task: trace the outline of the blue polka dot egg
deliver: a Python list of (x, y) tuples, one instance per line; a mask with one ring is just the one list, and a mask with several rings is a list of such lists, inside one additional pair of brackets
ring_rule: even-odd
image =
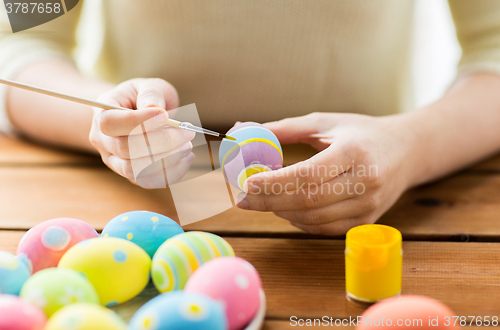
[(26, 263), (18, 259), (17, 259), (15, 255), (4, 251), (0, 251), (0, 294), (6, 294), (19, 295), (21, 289), (24, 284), (30, 276), (30, 271)]
[(154, 212), (144, 211), (132, 211), (120, 215), (112, 219), (104, 228), (102, 232), (102, 237), (116, 237), (126, 239), (142, 247), (152, 258), (159, 247), (168, 239), (176, 235), (184, 232), (181, 226), (168, 217)]
[(204, 295), (196, 293), (189, 293), (181, 291), (177, 291), (159, 295), (151, 300), (140, 308), (132, 318), (129, 325), (130, 330), (162, 329), (177, 330), (196, 330), (200, 329), (209, 330), (223, 330), (227, 329), (227, 322), (222, 304)]
[(151, 260), (149, 256), (145, 251), (135, 244), (125, 239), (108, 237), (110, 238), (96, 238), (87, 240), (79, 243), (66, 252), (60, 261), (58, 267), (73, 269), (80, 272), (85, 275), (95, 288), (99, 297), (101, 304), (107, 306), (111, 306), (122, 303), (131, 299), (140, 293), (146, 286), (150, 278), (149, 273), (151, 264)]

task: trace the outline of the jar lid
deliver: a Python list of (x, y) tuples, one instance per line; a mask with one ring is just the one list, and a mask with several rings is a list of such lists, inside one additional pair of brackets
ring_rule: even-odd
[(391, 258), (402, 256), (402, 236), (399, 230), (389, 226), (377, 224), (369, 224), (355, 227), (349, 230), (346, 235), (346, 255), (352, 258), (360, 261), (375, 268), (385, 266)]

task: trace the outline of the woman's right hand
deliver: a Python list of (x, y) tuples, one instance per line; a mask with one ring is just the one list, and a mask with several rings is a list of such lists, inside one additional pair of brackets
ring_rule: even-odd
[(186, 130), (165, 126), (172, 110), (177, 108), (179, 103), (178, 94), (172, 85), (161, 79), (146, 79), (139, 78), (126, 81), (117, 86), (99, 97), (98, 101), (105, 104), (114, 105), (136, 110), (104, 110), (97, 108), (93, 108), (94, 114), (89, 140), (101, 155), (104, 163), (111, 169), (139, 186), (150, 189), (159, 188), (164, 188), (168, 182), (176, 181), (182, 178), (194, 160), (191, 141), (196, 134)]

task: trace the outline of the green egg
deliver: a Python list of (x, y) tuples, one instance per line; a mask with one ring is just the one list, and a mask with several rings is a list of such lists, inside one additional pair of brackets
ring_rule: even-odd
[(82, 274), (76, 271), (70, 269), (54, 268), (49, 268), (38, 272), (27, 281), (21, 290), (20, 297), (41, 309), (49, 317), (64, 306), (76, 303), (82, 303), (99, 304), (99, 298), (95, 289), (86, 277)]

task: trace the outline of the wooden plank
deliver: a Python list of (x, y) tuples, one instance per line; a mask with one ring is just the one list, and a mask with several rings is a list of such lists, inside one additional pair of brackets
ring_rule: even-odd
[[(10, 166), (35, 164), (42, 165), (78, 164), (83, 165), (97, 165), (102, 164), (99, 157), (37, 144), (33, 142), (9, 137), (0, 134), (0, 165), (4, 166), (10, 164)], [(299, 161), (307, 159), (316, 153), (314, 149), (307, 145), (288, 145), (283, 147), (285, 157), (284, 162), (285, 165), (293, 164)], [(206, 165), (211, 163), (207, 160), (201, 162)]]
[[(67, 150), (37, 144), (33, 142), (17, 138), (8, 137), (0, 133), (0, 166), (4, 167), (27, 166), (59, 166), (63, 165), (74, 166), (104, 166), (99, 157)], [(282, 145), (284, 154), (284, 165), (287, 166), (312, 157), (317, 151), (308, 145), (302, 144)], [(465, 171), (485, 173), (500, 173), (500, 155), (496, 155), (471, 167)], [(201, 160), (201, 164), (208, 165), (208, 160)], [(195, 161), (200, 163), (200, 159)]]
[(0, 250), (5, 251), (16, 254), (18, 244), (25, 232), (26, 231), (10, 231), (0, 230)]
[[(0, 181), (2, 185), (0, 192), (0, 228), (16, 228), (27, 229), (40, 222), (55, 217), (75, 217), (86, 221), (101, 230), (111, 218), (126, 211), (137, 210), (148, 210), (158, 212), (176, 218), (174, 205), (167, 190), (146, 190), (136, 186), (105, 168), (40, 168), (0, 168)], [(379, 222), (393, 226), (401, 230), (406, 238), (417, 239), (490, 240), (495, 241), (500, 239), (500, 223), (497, 218), (500, 213), (500, 176), (475, 174), (470, 173), (451, 177), (440, 182), (415, 189), (405, 194), (397, 203)], [(233, 208), (208, 219), (185, 227), (190, 230), (205, 230), (227, 235), (240, 235), (261, 236), (280, 235), (289, 236), (304, 235), (301, 231), (273, 214), (249, 211)]]
[[(320, 318), (325, 315), (336, 318), (344, 318), (360, 315), (365, 309), (349, 302), (345, 299), (344, 276), (344, 241), (335, 240), (264, 239), (248, 238), (227, 238), (237, 255), (251, 262), (259, 270), (267, 298), (267, 317), (272, 320), (288, 320), (293, 315), (303, 318)], [(403, 294), (418, 294), (433, 297), (444, 302), (458, 315), (498, 315), (498, 307), (500, 303), (500, 243), (455, 243), (433, 242), (404, 242)], [(146, 291), (129, 303), (117, 307), (118, 312), (125, 318), (129, 318), (138, 307), (158, 293), (150, 286)], [(22, 232), (4, 231), (0, 233), (0, 250), (14, 251)]]
[(8, 165), (13, 166), (23, 166), (36, 164), (39, 165), (62, 165), (60, 164), (74, 165), (78, 164), (85, 165), (97, 165), (101, 163), (99, 157), (59, 149), (51, 148), (39, 145), (26, 141), (7, 137), (0, 134), (0, 166), (4, 166)]
[(167, 190), (146, 190), (132, 184), (127, 180), (117, 175), (105, 168), (55, 168), (0, 168), (0, 181), (2, 185), (0, 192), (1, 207), (0, 212), (0, 228), (29, 228), (45, 220), (60, 217), (71, 217), (81, 219), (86, 221), (98, 229), (102, 229), (105, 224), (116, 215), (133, 210), (151, 210), (166, 214), (175, 214), (175, 208), (171, 207)]
[[(380, 219), (379, 223), (395, 226), (405, 234), (407, 238), (418, 236), (430, 238), (434, 235), (462, 235), (464, 240), (483, 239), (496, 240), (500, 232), (500, 222), (497, 221), (500, 210), (500, 176), (495, 176), (463, 173), (443, 180), (436, 183), (416, 188), (404, 194), (393, 207)], [(474, 235), (482, 237), (475, 239)]]

